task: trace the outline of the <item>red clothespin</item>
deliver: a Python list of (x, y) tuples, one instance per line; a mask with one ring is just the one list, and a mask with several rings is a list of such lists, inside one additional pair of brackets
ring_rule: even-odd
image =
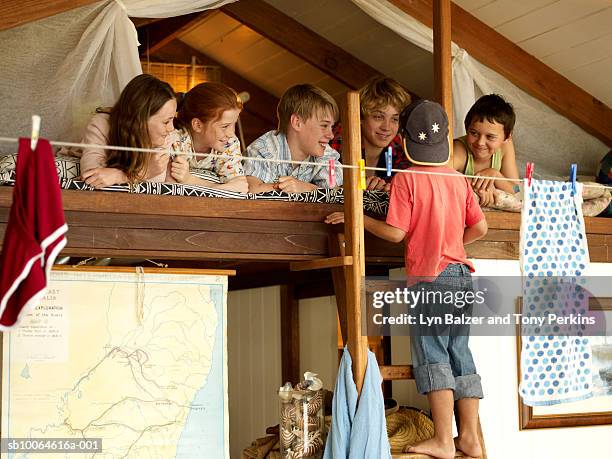
[(527, 162), (526, 165), (525, 178), (529, 179), (528, 180), (528, 186), (530, 186), (534, 168), (534, 163), (532, 162)]
[(336, 177), (335, 164), (335, 160), (333, 159), (329, 159), (328, 164), (329, 170), (330, 188), (334, 188), (336, 185)]
[(363, 159), (359, 159), (358, 163), (359, 169), (359, 185), (362, 190), (366, 190), (367, 185), (366, 183), (366, 179), (365, 160)]
[(32, 122), (31, 145), (31, 151), (35, 151), (39, 137), (41, 122), (41, 117), (37, 115), (32, 115)]

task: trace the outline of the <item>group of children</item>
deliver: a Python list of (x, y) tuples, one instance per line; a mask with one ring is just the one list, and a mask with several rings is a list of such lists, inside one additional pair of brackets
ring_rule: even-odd
[[(294, 85), (284, 93), (277, 107), (278, 129), (264, 134), (247, 147), (244, 156), (234, 129), (242, 108), (242, 102), (234, 90), (220, 83), (202, 83), (178, 97), (168, 84), (150, 75), (142, 74), (130, 81), (113, 107), (98, 110), (86, 128), (81, 143), (159, 149), (160, 153), (138, 153), (89, 147), (75, 153), (81, 157), (82, 180), (95, 188), (139, 180), (171, 182), (205, 186), (244, 193), (255, 193), (274, 190), (296, 193), (342, 185), (342, 127), (338, 120), (338, 108), (333, 98), (320, 88), (307, 84)], [(495, 177), (518, 178), (512, 141), (514, 114), (512, 107), (497, 95), (488, 95), (478, 100), (466, 117), (466, 135), (454, 141), (453, 169), (468, 175)], [(362, 154), (367, 167), (386, 168), (386, 151), (391, 148), (393, 169), (408, 169), (412, 164), (405, 154), (399, 131), (399, 115), (411, 101), (411, 96), (400, 84), (390, 78), (374, 78), (360, 90)], [(492, 204), (494, 188), (512, 192), (512, 185), (506, 181), (474, 178), (472, 184), (483, 205)], [(367, 170), (367, 189), (390, 191), (391, 178), (382, 171)], [(221, 183), (206, 180), (189, 173), (193, 168), (213, 171), (219, 178)], [(336, 165), (335, 180), (330, 180), (329, 159)], [(297, 165), (265, 160), (289, 160), (310, 163)]]
[[(283, 94), (277, 107), (278, 129), (264, 134), (248, 146), (244, 158), (234, 128), (243, 105), (235, 91), (219, 83), (201, 83), (178, 99), (169, 85), (149, 75), (139, 75), (127, 85), (113, 108), (96, 113), (87, 128), (82, 143), (160, 149), (160, 153), (140, 154), (90, 147), (81, 152), (82, 180), (96, 188), (136, 180), (148, 180), (198, 184), (241, 192), (261, 192), (275, 190), (296, 193), (331, 187), (329, 160), (335, 160), (335, 185), (342, 186), (342, 126), (337, 124), (338, 108), (333, 98), (320, 88), (307, 84), (293, 86)], [(405, 258), (408, 277), (426, 278), (431, 288), (446, 288), (438, 279), (452, 278), (455, 288), (470, 290), (473, 267), (467, 258), (464, 246), (484, 236), (487, 231), (486, 221), (473, 191), (479, 196), (481, 204), (491, 203), (495, 188), (512, 192), (509, 183), (484, 177), (518, 178), (512, 136), (515, 116), (511, 106), (498, 95), (482, 96), (471, 109), (465, 119), (466, 135), (454, 141), (454, 157), (450, 164), (447, 115), (439, 104), (423, 100), (411, 102), (410, 96), (396, 81), (377, 77), (360, 90), (362, 155), (368, 166), (386, 167), (385, 152), (391, 147), (393, 169), (409, 169), (422, 173), (368, 174), (367, 189), (390, 191), (389, 211), (385, 221), (364, 216), (364, 228), (379, 237), (394, 242), (405, 242)], [(454, 458), (456, 448), (473, 457), (479, 457), (482, 451), (478, 438), (478, 405), (483, 390), (468, 345), (468, 334), (442, 336), (413, 330), (411, 338), (414, 373), (418, 390), (429, 398), (435, 429), (435, 437), (411, 448), (411, 452), (423, 453), (441, 459)], [(193, 168), (211, 170), (220, 177), (220, 185), (191, 175)], [(459, 435), (453, 442), (451, 425), (455, 401), (459, 423)], [(325, 221), (331, 224), (344, 222), (343, 213), (332, 213)], [(306, 163), (297, 165), (272, 160), (292, 160)], [(171, 155), (167, 151), (188, 153), (184, 155)], [(461, 174), (476, 176), (468, 181)]]

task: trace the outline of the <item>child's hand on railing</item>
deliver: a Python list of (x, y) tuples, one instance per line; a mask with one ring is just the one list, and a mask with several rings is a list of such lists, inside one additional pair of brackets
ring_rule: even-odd
[(326, 217), (324, 221), (325, 223), (330, 224), (335, 224), (344, 223), (344, 212), (334, 212)]

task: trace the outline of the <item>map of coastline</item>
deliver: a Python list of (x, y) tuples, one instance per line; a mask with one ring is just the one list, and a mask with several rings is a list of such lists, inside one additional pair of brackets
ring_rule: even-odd
[[(102, 453), (76, 454), (72, 457), (121, 458), (227, 457), (227, 381), (225, 341), (225, 302), (227, 285), (225, 277), (112, 273), (68, 273), (55, 271), (46, 297), (17, 330), (4, 335), (3, 358), (2, 436), (26, 438), (102, 438)], [(71, 457), (67, 454), (45, 454), (44, 457)], [(13, 457), (36, 457), (40, 455), (18, 453)]]

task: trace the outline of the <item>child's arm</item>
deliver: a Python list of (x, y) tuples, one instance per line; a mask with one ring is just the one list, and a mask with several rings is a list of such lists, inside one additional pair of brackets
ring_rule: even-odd
[[(500, 171), (490, 168), (479, 171), (476, 175), (490, 176), (513, 179), (518, 179), (518, 171), (516, 165), (516, 156), (511, 136), (506, 142), (502, 144), (501, 149), (503, 153), (502, 165)], [(490, 181), (487, 179), (473, 179), (472, 183), (475, 189), (480, 191), (497, 189), (512, 194), (514, 193), (514, 183), (506, 180), (500, 180)]]
[(81, 174), (81, 179), (87, 184), (97, 189), (102, 188), (116, 184), (127, 183), (128, 181), (127, 175), (121, 170), (116, 168), (111, 168), (100, 167), (87, 170)]
[(292, 176), (280, 176), (278, 183), (278, 190), (289, 193), (299, 193), (312, 191), (318, 188), (316, 184), (304, 182)]
[(465, 170), (467, 162), (467, 152), (463, 143), (459, 140), (455, 139), (453, 143), (453, 168), (457, 171), (463, 174)]
[[(406, 232), (400, 229), (390, 225), (383, 221), (375, 219), (364, 214), (364, 228), (369, 232), (380, 238), (391, 242), (398, 243), (404, 240)], [(332, 224), (344, 223), (344, 212), (334, 212), (326, 217), (325, 223)]]
[(482, 218), (479, 222), (471, 226), (466, 227), (464, 231), (463, 240), (463, 244), (467, 245), (475, 241), (480, 239), (486, 235), (488, 231), (488, 225), (486, 219)]
[(179, 183), (191, 185), (196, 185), (205, 186), (211, 188), (238, 192), (247, 194), (249, 186), (245, 176), (236, 176), (224, 183), (217, 183), (197, 177), (191, 174), (189, 170), (189, 164), (185, 156), (175, 156), (171, 164), (171, 176)]
[[(519, 179), (516, 163), (516, 155), (513, 143), (512, 136), (501, 147), (503, 154), (501, 173), (503, 177), (511, 179)], [(512, 182), (500, 180), (495, 180), (495, 186), (496, 188), (509, 193), (514, 194), (514, 183)]]
[(246, 177), (250, 193), (259, 193), (273, 191), (277, 189), (277, 183), (265, 183), (257, 177), (248, 175)]

